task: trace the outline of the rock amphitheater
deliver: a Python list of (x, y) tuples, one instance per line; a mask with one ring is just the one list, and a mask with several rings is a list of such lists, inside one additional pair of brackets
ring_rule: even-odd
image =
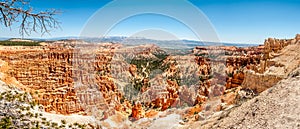
[[(179, 113), (184, 120), (183, 124), (199, 120), (199, 113), (207, 111), (217, 112), (239, 103), (241, 98), (244, 97), (241, 93), (250, 92), (256, 95), (271, 87), (283, 79), (287, 78), (291, 72), (298, 68), (300, 64), (300, 54), (298, 51), (300, 48), (300, 34), (293, 39), (276, 39), (270, 38), (265, 41), (264, 45), (240, 48), (236, 47), (195, 47), (189, 55), (176, 55), (161, 57), (157, 55), (164, 53), (161, 49), (154, 45), (149, 45), (126, 48), (120, 44), (114, 43), (105, 43), (93, 45), (89, 47), (96, 47), (95, 51), (86, 52), (82, 52), (80, 46), (86, 47), (90, 44), (85, 44), (80, 41), (71, 40), (50, 42), (45, 43), (41, 46), (0, 46), (0, 59), (8, 64), (6, 69), (1, 71), (8, 76), (12, 77), (17, 82), (16, 86), (25, 91), (30, 93), (35, 101), (43, 106), (43, 110), (50, 113), (68, 115), (73, 114), (88, 115), (94, 115), (100, 120), (105, 120), (117, 114), (121, 114), (133, 121), (145, 118), (150, 118), (162, 112), (176, 108), (183, 111)], [(209, 57), (207, 53), (220, 50), (223, 52), (216, 57)], [(126, 61), (124, 55), (126, 55), (137, 62), (132, 61), (130, 62)], [(159, 74), (149, 74), (156, 69), (160, 70)], [(134, 88), (128, 89), (127, 84)], [(139, 63), (146, 60), (151, 62)], [(127, 96), (131, 92), (134, 96)]]

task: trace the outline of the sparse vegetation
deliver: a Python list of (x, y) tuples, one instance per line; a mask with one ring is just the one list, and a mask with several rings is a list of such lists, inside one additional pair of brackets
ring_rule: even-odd
[(204, 76), (199, 76), (199, 80), (202, 82), (206, 81), (205, 80)]
[[(48, 118), (42, 117), (42, 113), (34, 113), (33, 111), (35, 106), (38, 106), (34, 101), (30, 99), (30, 97), (28, 93), (21, 93), (17, 91), (13, 90), (10, 91), (2, 92), (0, 98), (0, 110), (1, 114), (0, 119), (0, 127), (1, 129), (22, 128), (41, 129), (39, 128), (62, 128), (66, 127), (67, 122), (63, 119), (60, 124), (46, 119)], [(82, 128), (82, 129), (86, 128), (86, 125), (81, 124), (77, 123), (74, 123), (76, 129), (77, 128)]]
[(33, 42), (19, 41), (10, 41), (6, 40), (8, 41), (0, 41), (0, 45), (3, 46), (41, 46), (40, 43), (41, 42)]
[(61, 120), (62, 125), (63, 124), (66, 124), (66, 120)]
[(233, 77), (233, 73), (228, 73), (227, 76), (229, 77)]
[[(162, 61), (166, 59), (168, 55), (167, 54), (163, 52), (158, 52), (160, 53), (154, 53), (154, 55), (158, 58), (149, 59), (139, 56), (131, 60), (128, 63), (135, 65), (137, 68), (137, 72), (138, 76), (132, 78), (131, 84), (128, 85), (124, 87), (124, 91), (126, 96), (128, 99), (132, 99), (137, 96), (143, 87), (149, 87), (150, 85), (151, 84), (147, 81), (145, 80), (150, 80), (153, 74), (160, 74), (159, 71), (164, 71), (170, 66), (164, 66)], [(156, 71), (155, 73), (152, 73), (152, 71)], [(157, 71), (155, 70), (158, 70), (158, 73)]]

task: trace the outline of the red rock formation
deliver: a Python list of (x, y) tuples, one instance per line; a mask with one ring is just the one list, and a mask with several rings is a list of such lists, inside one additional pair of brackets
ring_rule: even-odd
[[(107, 67), (110, 60), (111, 50), (107, 53), (100, 53), (95, 56), (96, 60), (94, 68), (78, 70), (73, 67), (87, 65), (82, 62), (89, 56), (86, 55), (76, 59), (82, 59), (82, 61), (74, 62), (73, 60), (76, 53), (73, 48), (65, 48), (58, 45), (56, 46), (28, 47), (5, 47), (9, 49), (0, 49), (0, 59), (6, 60), (11, 67), (8, 73), (13, 77), (14, 77), (21, 83), (30, 89), (39, 91), (39, 97), (36, 101), (43, 105), (44, 105), (45, 111), (49, 112), (53, 111), (62, 114), (70, 114), (80, 112), (90, 105), (96, 105), (99, 103), (106, 105), (112, 102), (113, 96), (119, 97), (117, 95), (116, 87), (113, 82), (109, 79), (109, 75), (105, 76), (96, 75), (96, 78), (91, 78), (85, 75), (95, 72), (94, 70), (104, 73), (109, 73), (110, 71), (109, 67)], [(93, 91), (87, 92), (84, 87), (76, 87), (80, 89), (74, 88), (74, 81), (80, 81), (83, 85), (87, 85), (89, 83), (98, 83), (100, 92), (102, 92), (102, 98), (100, 94)], [(99, 94), (99, 96), (95, 98), (94, 94)], [(77, 92), (79, 89), (85, 92)], [(91, 61), (91, 67), (93, 65)], [(102, 101), (104, 96), (104, 102)]]
[(139, 104), (135, 104), (132, 108), (132, 110), (131, 117), (134, 119), (132, 120), (137, 120), (144, 117), (144, 111), (142, 107), (142, 104), (138, 103)]
[[(278, 82), (293, 69), (299, 65), (293, 65), (295, 64), (293, 63), (297, 63), (297, 58), (298, 58), (296, 54), (293, 55), (293, 50), (292, 49), (297, 47), (299, 42), (300, 42), (299, 38), (299, 34), (293, 39), (277, 39), (269, 38), (265, 40), (264, 47), (264, 52), (262, 60), (261, 58), (261, 62), (258, 66), (259, 71), (247, 71), (245, 75), (245, 80), (242, 84), (244, 88), (249, 88), (258, 92), (261, 92), (272, 86)], [(272, 74), (272, 69), (270, 72), (269, 70), (271, 67), (276, 68), (278, 73), (281, 69), (285, 69), (280, 73), (283, 75), (277, 74)], [(289, 56), (292, 56), (292, 61), (288, 62), (284, 60), (288, 60)], [(293, 46), (293, 48), (290, 48), (286, 46)], [(285, 52), (282, 53), (283, 49)], [(291, 63), (293, 61), (295, 62)]]
[[(36, 101), (43, 105), (46, 112), (54, 112), (62, 114), (68, 114), (77, 113), (85, 111), (90, 115), (93, 108), (103, 109), (103, 120), (117, 111), (128, 115), (131, 114), (132, 118), (137, 119), (154, 116), (157, 113), (152, 111), (152, 107), (159, 111), (164, 111), (169, 108), (182, 106), (186, 104), (193, 107), (190, 112), (200, 112), (210, 97), (216, 97), (220, 96), (222, 102), (229, 104), (235, 103), (236, 96), (236, 92), (231, 89), (249, 88), (260, 93), (283, 78), (276, 76), (266, 76), (262, 74), (267, 71), (270, 67), (285, 67), (285, 65), (272, 60), (281, 55), (277, 54), (289, 45), (299, 43), (300, 39), (300, 35), (297, 35), (295, 39), (283, 40), (274, 39), (270, 38), (265, 41), (265, 44), (257, 47), (247, 47), (243, 48), (233, 47), (195, 47), (192, 54), (185, 56), (168, 56), (162, 60), (161, 72), (152, 78), (147, 70), (147, 64), (141, 68), (135, 64), (129, 64), (126, 61), (114, 59), (115, 54), (120, 51), (120, 59), (124, 59), (121, 54), (128, 54), (128, 59), (157, 59), (154, 53), (162, 53), (155, 45), (141, 46), (131, 49), (119, 49), (119, 44), (107, 44), (97, 45), (99, 48), (94, 51), (85, 52), (81, 52), (68, 45), (64, 44), (64, 42), (51, 44), (47, 46), (29, 47), (1, 47), (0, 52), (0, 59), (6, 61), (11, 68), (7, 70), (7, 74), (15, 79), (32, 91), (39, 91), (39, 97), (33, 96)], [(141, 82), (141, 86), (133, 90), (138, 90), (137, 104), (130, 105), (132, 100), (127, 100), (123, 92), (125, 86), (116, 79), (132, 80), (136, 79)], [(215, 64), (223, 64), (226, 68), (225, 73), (214, 73), (213, 68)], [(212, 58), (207, 54), (216, 53)], [(111, 67), (116, 64), (120, 64), (120, 67)], [(186, 79), (188, 83), (181, 81)], [(223, 109), (219, 106), (217, 110)], [(187, 68), (185, 65), (191, 65)], [(151, 111), (143, 111), (147, 109)]]

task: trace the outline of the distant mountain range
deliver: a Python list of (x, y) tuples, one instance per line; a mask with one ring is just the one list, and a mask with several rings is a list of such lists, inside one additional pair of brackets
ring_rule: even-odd
[[(204, 41), (186, 40), (157, 40), (144, 38), (136, 37), (122, 37), (117, 36), (111, 37), (97, 38), (83, 37), (79, 37), (71, 36), (69, 37), (59, 37), (46, 39), (36, 38), (30, 40), (47, 41), (66, 40), (70, 39), (83, 40), (87, 42), (94, 43), (110, 42), (113, 43), (121, 43), (130, 46), (136, 45), (151, 44), (155, 44), (163, 48), (175, 48), (182, 49), (186, 48), (188, 49), (193, 48), (196, 46), (231, 46), (242, 47), (257, 46), (261, 44), (245, 43), (226, 43), (208, 42)], [(11, 38), (0, 38), (0, 40), (8, 40)]]
[(0, 36), (0, 41), (7, 40), (11, 38), (1, 38)]

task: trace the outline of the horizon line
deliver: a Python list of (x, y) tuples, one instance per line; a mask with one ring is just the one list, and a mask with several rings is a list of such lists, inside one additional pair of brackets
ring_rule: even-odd
[(240, 44), (248, 44), (259, 45), (264, 43), (258, 43), (234, 42), (221, 42), (205, 41), (198, 40), (192, 39), (188, 39), (184, 38), (180, 39), (173, 39), (175, 40), (169, 39), (153, 39), (145, 37), (136, 37), (120, 36), (113, 36), (97, 37), (90, 37), (84, 36), (86, 37), (76, 36), (63, 36), (61, 37), (44, 37), (46, 38), (40, 37), (42, 38), (34, 37), (25, 38), (19, 37), (0, 37), (0, 41), (2, 41), (12, 39), (20, 39), (37, 40), (68, 40), (72, 39), (89, 38), (99, 39), (104, 38), (102, 39), (109, 38), (115, 38), (113, 37), (120, 38), (139, 39), (151, 40), (160, 41), (186, 41), (199, 42), (222, 43)]

